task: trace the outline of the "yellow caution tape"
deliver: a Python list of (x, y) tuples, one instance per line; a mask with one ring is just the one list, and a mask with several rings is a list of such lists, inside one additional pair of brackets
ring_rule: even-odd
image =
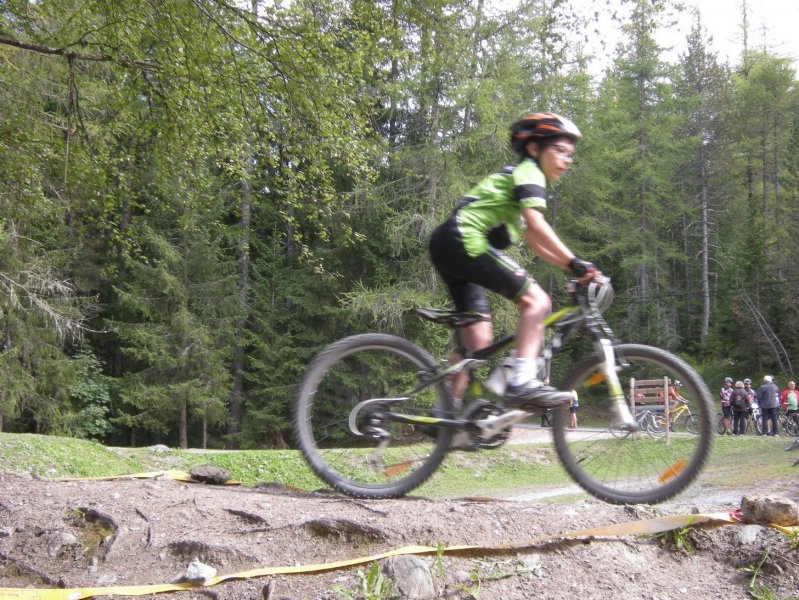
[(228, 580), (254, 578), (273, 575), (290, 575), (325, 572), (363, 564), (393, 556), (501, 550), (521, 550), (546, 542), (585, 538), (632, 536), (659, 533), (702, 523), (738, 523), (726, 513), (701, 515), (673, 515), (642, 521), (629, 522), (549, 536), (542, 536), (523, 542), (515, 542), (492, 545), (453, 545), (442, 548), (430, 546), (408, 546), (369, 556), (328, 563), (296, 566), (268, 567), (215, 577), (204, 583), (187, 583), (64, 589), (28, 589), (0, 588), (0, 600), (10, 599), (19, 600), (81, 600), (102, 595), (137, 596), (169, 592), (190, 590), (215, 585)]
[[(54, 478), (49, 481), (100, 481), (126, 479), (142, 479), (164, 477), (179, 481), (198, 483), (189, 473), (178, 470), (164, 470), (162, 471), (156, 471), (133, 474), (74, 478)], [(241, 485), (241, 482), (230, 480), (223, 485)]]
[[(61, 589), (38, 589), (0, 588), (0, 600), (81, 600), (104, 595), (137, 596), (169, 592), (184, 591), (215, 585), (228, 580), (247, 579), (273, 575), (290, 575), (325, 572), (369, 563), (389, 557), (403, 555), (447, 554), (480, 551), (497, 551), (520, 550), (549, 542), (573, 539), (634, 536), (655, 534), (704, 523), (742, 524), (727, 513), (710, 513), (712, 514), (675, 515), (617, 524), (550, 536), (542, 536), (523, 542), (514, 542), (492, 545), (453, 545), (444, 547), (420, 546), (407, 546), (374, 555), (327, 563), (295, 566), (268, 567), (215, 577), (203, 583), (184, 583)], [(59, 478), (54, 481), (134, 479), (165, 477), (180, 481), (194, 482), (190, 474), (179, 470), (166, 470), (134, 474), (84, 478)], [(799, 535), (799, 527), (771, 526), (788, 535)], [(237, 485), (240, 483), (230, 481), (226, 485)], [(482, 502), (488, 499), (479, 497)]]

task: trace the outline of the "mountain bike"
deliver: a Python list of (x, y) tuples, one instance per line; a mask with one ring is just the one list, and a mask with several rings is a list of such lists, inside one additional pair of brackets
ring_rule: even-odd
[[(700, 421), (697, 415), (692, 414), (688, 401), (683, 398), (680, 398), (676, 407), (669, 409), (669, 416), (671, 431), (676, 431), (677, 426), (683, 428), (688, 432), (692, 434), (698, 434), (700, 430)], [(658, 431), (665, 427), (665, 415), (655, 415), (655, 430)]]
[(799, 436), (799, 414), (795, 413), (788, 415), (782, 411), (779, 418), (782, 428), (788, 435), (796, 437)]
[(750, 406), (750, 415), (746, 422), (746, 429), (745, 433), (748, 433), (751, 425), (752, 430), (755, 435), (762, 433), (762, 422), (760, 409), (757, 403), (753, 402)]
[[(295, 439), (310, 467), (322, 480), (340, 492), (362, 498), (388, 498), (402, 496), (431, 478), (453, 447), (475, 450), (494, 449), (506, 443), (515, 424), (543, 410), (535, 407), (508, 407), (501, 401), (504, 387), (488, 389), (480, 370), (515, 347), (515, 335), (502, 337), (488, 347), (470, 354), (460, 342), (459, 328), (484, 318), (480, 314), (419, 307), (413, 311), (429, 321), (452, 328), (460, 359), (451, 363), (433, 358), (427, 351), (404, 338), (389, 334), (371, 333), (346, 337), (325, 347), (311, 360), (297, 389), (292, 414)], [(666, 351), (646, 345), (620, 343), (601, 314), (613, 300), (611, 282), (583, 286), (571, 279), (566, 286), (571, 304), (545, 318), (546, 337), (539, 363), (542, 374), (550, 374), (553, 360), (568, 337), (580, 331), (593, 343), (593, 351), (573, 363), (569, 373), (555, 385), (578, 395), (582, 411), (596, 426), (568, 430), (568, 409), (553, 409), (551, 435), (559, 461), (572, 479), (590, 494), (611, 503), (658, 503), (680, 493), (699, 475), (712, 447), (713, 431), (711, 395), (705, 383), (686, 362)], [(658, 439), (636, 433), (640, 430), (629, 408), (630, 382), (657, 378), (683, 382), (682, 394), (697, 419), (697, 435), (677, 433)], [(462, 403), (453, 399), (448, 380), (460, 371), (468, 371), (471, 380)], [(632, 435), (617, 440), (607, 429), (617, 419)]]
[[(635, 417), (637, 425), (637, 430), (645, 432), (651, 437), (660, 437), (665, 434), (665, 430), (662, 430), (657, 418), (653, 412), (649, 410), (641, 410), (636, 412)], [(617, 438), (623, 439), (634, 433), (631, 428), (625, 426), (625, 423), (620, 419), (615, 419), (610, 423), (609, 430), (612, 435)]]
[[(778, 423), (777, 430), (781, 431), (790, 436), (799, 436), (799, 414), (795, 414), (787, 415), (781, 408), (778, 413), (777, 422)], [(759, 418), (756, 424), (757, 434), (763, 435), (762, 418)]]

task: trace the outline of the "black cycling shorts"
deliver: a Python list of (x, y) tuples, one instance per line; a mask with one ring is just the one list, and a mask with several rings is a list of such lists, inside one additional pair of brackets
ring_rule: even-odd
[(489, 247), (488, 251), (476, 257), (469, 256), (465, 249), (454, 215), (433, 232), (430, 241), (429, 250), (433, 264), (447, 286), (457, 311), (474, 311), (483, 314), (490, 314), (490, 306), (485, 289), (495, 292), (517, 303), (533, 281), (521, 266), (496, 249)]

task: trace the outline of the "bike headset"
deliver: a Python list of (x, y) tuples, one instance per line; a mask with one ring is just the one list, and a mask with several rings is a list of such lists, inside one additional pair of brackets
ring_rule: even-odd
[(604, 313), (613, 301), (614, 295), (614, 291), (609, 279), (601, 283), (598, 283), (593, 280), (588, 284), (587, 296), (590, 304), (595, 307), (600, 313)]

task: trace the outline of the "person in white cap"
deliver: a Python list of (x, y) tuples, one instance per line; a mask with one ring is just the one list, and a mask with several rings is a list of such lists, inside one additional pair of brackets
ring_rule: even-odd
[[(779, 389), (773, 382), (773, 377), (767, 374), (764, 378), (764, 382), (757, 392), (758, 403), (761, 410), (762, 428), (762, 435), (778, 436), (777, 429), (779, 405), (780, 404), (779, 393)], [(770, 420), (771, 427), (769, 431), (768, 424)]]

